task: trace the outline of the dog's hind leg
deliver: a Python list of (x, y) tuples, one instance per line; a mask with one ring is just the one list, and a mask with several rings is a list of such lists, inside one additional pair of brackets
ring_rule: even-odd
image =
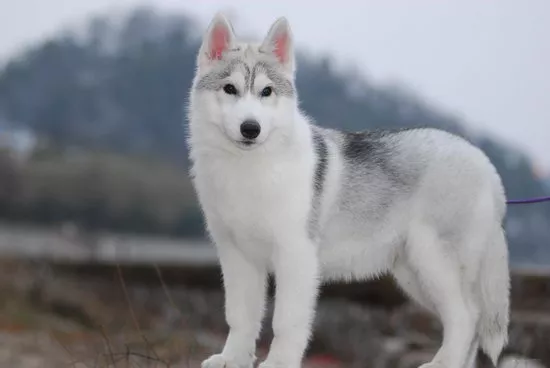
[(415, 276), (417, 284), (415, 287), (420, 291), (415, 293), (416, 298), (423, 298), (420, 303), (430, 308), (441, 320), (443, 327), (443, 343), (431, 362), (423, 365), (419, 368), (465, 368), (471, 358), (471, 349), (475, 341), (477, 332), (478, 310), (473, 301), (473, 292), (466, 287), (469, 283), (462, 278), (465, 271), (461, 266), (459, 258), (450, 249), (458, 250), (439, 237), (432, 227), (417, 225), (412, 230), (407, 240), (405, 261), (408, 267)]
[(466, 363), (463, 368), (476, 368), (477, 365), (476, 365), (479, 347), (479, 339), (477, 336), (472, 343), (472, 344), (469, 351), (469, 355), (467, 359)]

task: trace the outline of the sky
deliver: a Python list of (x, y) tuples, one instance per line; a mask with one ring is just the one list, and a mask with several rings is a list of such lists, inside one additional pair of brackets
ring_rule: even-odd
[(537, 167), (546, 171), (550, 170), (550, 57), (550, 0), (365, 0), (313, 1), (279, 0), (275, 1), (233, 0), (28, 0), (0, 1), (0, 60), (6, 60), (27, 46), (48, 37), (66, 26), (76, 25), (92, 14), (106, 13), (140, 5), (151, 5), (162, 9), (187, 12), (198, 17), (204, 28), (217, 10), (227, 10), (237, 34), (264, 36), (272, 22), (279, 16), (286, 16), (290, 21), (297, 47), (317, 53), (330, 53), (342, 63), (354, 66), (376, 83), (401, 82), (415, 90), (430, 103), (467, 121), (469, 126), (489, 132), (509, 143), (516, 145), (530, 156)]

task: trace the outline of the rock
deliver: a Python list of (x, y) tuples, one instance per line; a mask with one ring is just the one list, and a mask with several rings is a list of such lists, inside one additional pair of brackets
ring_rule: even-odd
[(422, 351), (418, 351), (414, 352), (410, 352), (403, 355), (394, 366), (393, 364), (392, 367), (399, 368), (416, 368), (422, 365), (422, 364), (430, 362), (434, 356), (434, 352)]
[(528, 359), (523, 357), (517, 356), (508, 356), (503, 358), (498, 368), (547, 368), (537, 361), (533, 359)]

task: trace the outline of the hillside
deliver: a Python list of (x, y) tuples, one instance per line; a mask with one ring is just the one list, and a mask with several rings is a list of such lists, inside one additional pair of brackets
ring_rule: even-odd
[[(185, 143), (185, 107), (192, 78), (200, 34), (194, 20), (184, 15), (163, 14), (147, 9), (137, 9), (121, 22), (116, 22), (108, 17), (97, 17), (90, 20), (83, 32), (65, 32), (57, 37), (35, 46), (7, 63), (0, 73), (0, 123), (29, 128), (49, 144), (61, 150), (73, 149), (103, 151), (128, 156), (147, 156), (179, 166), (184, 170), (187, 164), (187, 151)], [(469, 134), (462, 121), (432, 106), (404, 87), (375, 85), (364, 77), (352, 71), (338, 71), (330, 56), (315, 59), (304, 53), (299, 53), (297, 83), (303, 109), (321, 125), (350, 130), (420, 126), (433, 126), (463, 135), (482, 148), (493, 160), (504, 180), (508, 196), (516, 198), (542, 195), (550, 189), (533, 175), (529, 161), (523, 153), (488, 136)], [(507, 219), (513, 259), (519, 262), (550, 262), (550, 249), (547, 245), (550, 238), (550, 206), (530, 206), (511, 209)], [(102, 223), (106, 228), (113, 224)]]

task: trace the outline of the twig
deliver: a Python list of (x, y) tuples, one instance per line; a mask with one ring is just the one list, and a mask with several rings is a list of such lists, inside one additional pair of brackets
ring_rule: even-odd
[(118, 275), (129, 309), (131, 317), (137, 332), (141, 337), (145, 343), (148, 350), (150, 349), (153, 353), (158, 361), (166, 365), (166, 367), (170, 367), (170, 365), (162, 360), (144, 334), (141, 329), (138, 322), (133, 309), (131, 303), (129, 295), (122, 273), (122, 271), (119, 264), (117, 262), (116, 266)]
[(114, 357), (111, 346), (111, 343), (108, 337), (105, 332), (104, 327), (105, 326), (100, 326), (100, 331), (106, 343), (109, 354), (109, 356), (111, 359), (114, 368), (115, 366), (116, 368), (116, 363)]

